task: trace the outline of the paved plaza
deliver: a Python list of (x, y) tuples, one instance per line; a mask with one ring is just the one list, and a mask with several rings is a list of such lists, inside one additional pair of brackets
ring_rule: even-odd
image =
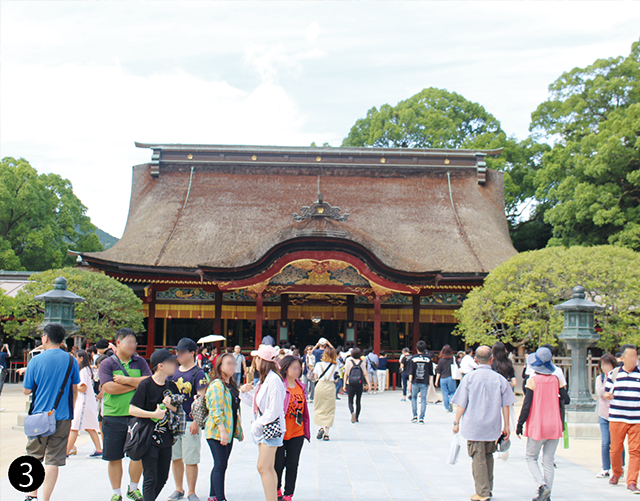
[[(465, 501), (474, 492), (469, 459), (463, 449), (459, 463), (453, 466), (446, 463), (450, 445), (452, 415), (445, 412), (441, 404), (428, 406), (425, 425), (410, 424), (410, 402), (401, 402), (399, 391), (363, 396), (363, 411), (359, 425), (350, 424), (346, 396), (337, 402), (336, 425), (331, 431), (331, 442), (312, 441), (304, 446), (295, 496), (296, 501), (333, 501), (346, 500), (379, 501), (388, 500), (409, 501), (428, 500)], [(85, 441), (79, 448), (79, 455), (71, 458), (62, 470), (52, 500), (109, 501), (111, 494), (104, 461), (84, 458), (93, 450), (91, 443)], [(624, 486), (610, 487), (607, 481), (595, 478), (594, 471), (600, 465), (597, 452), (593, 458), (593, 471), (557, 455), (557, 468), (552, 500), (593, 501), (633, 499)], [(524, 459), (525, 441), (515, 438), (508, 461), (496, 459), (494, 501), (523, 501), (531, 499), (535, 490), (532, 478)], [(257, 448), (252, 442), (236, 443), (227, 475), (227, 498), (231, 501), (264, 499), (259, 475), (256, 470)], [(207, 446), (203, 443), (201, 470), (197, 492), (203, 501), (207, 498), (212, 458)], [(0, 485), (0, 498), (4, 501), (22, 501), (25, 497), (10, 486), (4, 470)], [(172, 477), (158, 500), (165, 500), (173, 490)], [(249, 428), (249, 409), (243, 405), (245, 430)]]

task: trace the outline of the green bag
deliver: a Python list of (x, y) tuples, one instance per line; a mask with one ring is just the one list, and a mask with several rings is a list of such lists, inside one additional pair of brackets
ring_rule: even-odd
[(568, 449), (569, 447), (569, 439), (567, 423), (565, 421), (564, 425), (563, 434), (564, 449)]

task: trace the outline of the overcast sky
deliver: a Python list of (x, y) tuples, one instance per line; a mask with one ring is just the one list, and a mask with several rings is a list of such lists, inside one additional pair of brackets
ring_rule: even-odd
[(124, 230), (129, 202), (132, 165), (149, 161), (152, 152), (135, 148), (134, 141), (227, 144), (308, 145), (313, 141), (338, 146), (356, 120), (364, 116), (369, 108), (387, 103), (394, 105), (429, 86), (444, 88), (481, 104), (500, 120), (505, 131), (521, 139), (527, 136), (530, 114), (547, 96), (547, 86), (563, 72), (601, 58), (628, 54), (632, 43), (640, 38), (640, 3), (634, 2), (257, 2), (17, 2), (1, 3), (0, 155), (26, 158), (40, 172), (56, 172), (70, 180), (95, 225), (119, 238)]

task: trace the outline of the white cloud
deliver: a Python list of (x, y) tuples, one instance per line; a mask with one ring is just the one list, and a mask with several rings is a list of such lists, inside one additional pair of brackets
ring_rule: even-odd
[(309, 41), (315, 41), (318, 37), (320, 33), (320, 26), (318, 22), (314, 21), (306, 28), (305, 32), (306, 36)]

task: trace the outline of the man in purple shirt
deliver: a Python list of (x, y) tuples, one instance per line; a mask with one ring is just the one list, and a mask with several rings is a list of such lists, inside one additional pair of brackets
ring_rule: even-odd
[(496, 450), (497, 442), (502, 435), (505, 441), (509, 439), (509, 417), (510, 405), (517, 401), (506, 379), (491, 368), (493, 359), (491, 349), (487, 346), (481, 346), (476, 350), (475, 359), (478, 365), (477, 369), (464, 377), (452, 401), (457, 407), (453, 430), (454, 434), (460, 432), (460, 422), (462, 418), (462, 436), (467, 439), (468, 454), (472, 459), (472, 474), (474, 478), (476, 493), (470, 497), (472, 501), (487, 501), (492, 497), (494, 464), (493, 454)]

